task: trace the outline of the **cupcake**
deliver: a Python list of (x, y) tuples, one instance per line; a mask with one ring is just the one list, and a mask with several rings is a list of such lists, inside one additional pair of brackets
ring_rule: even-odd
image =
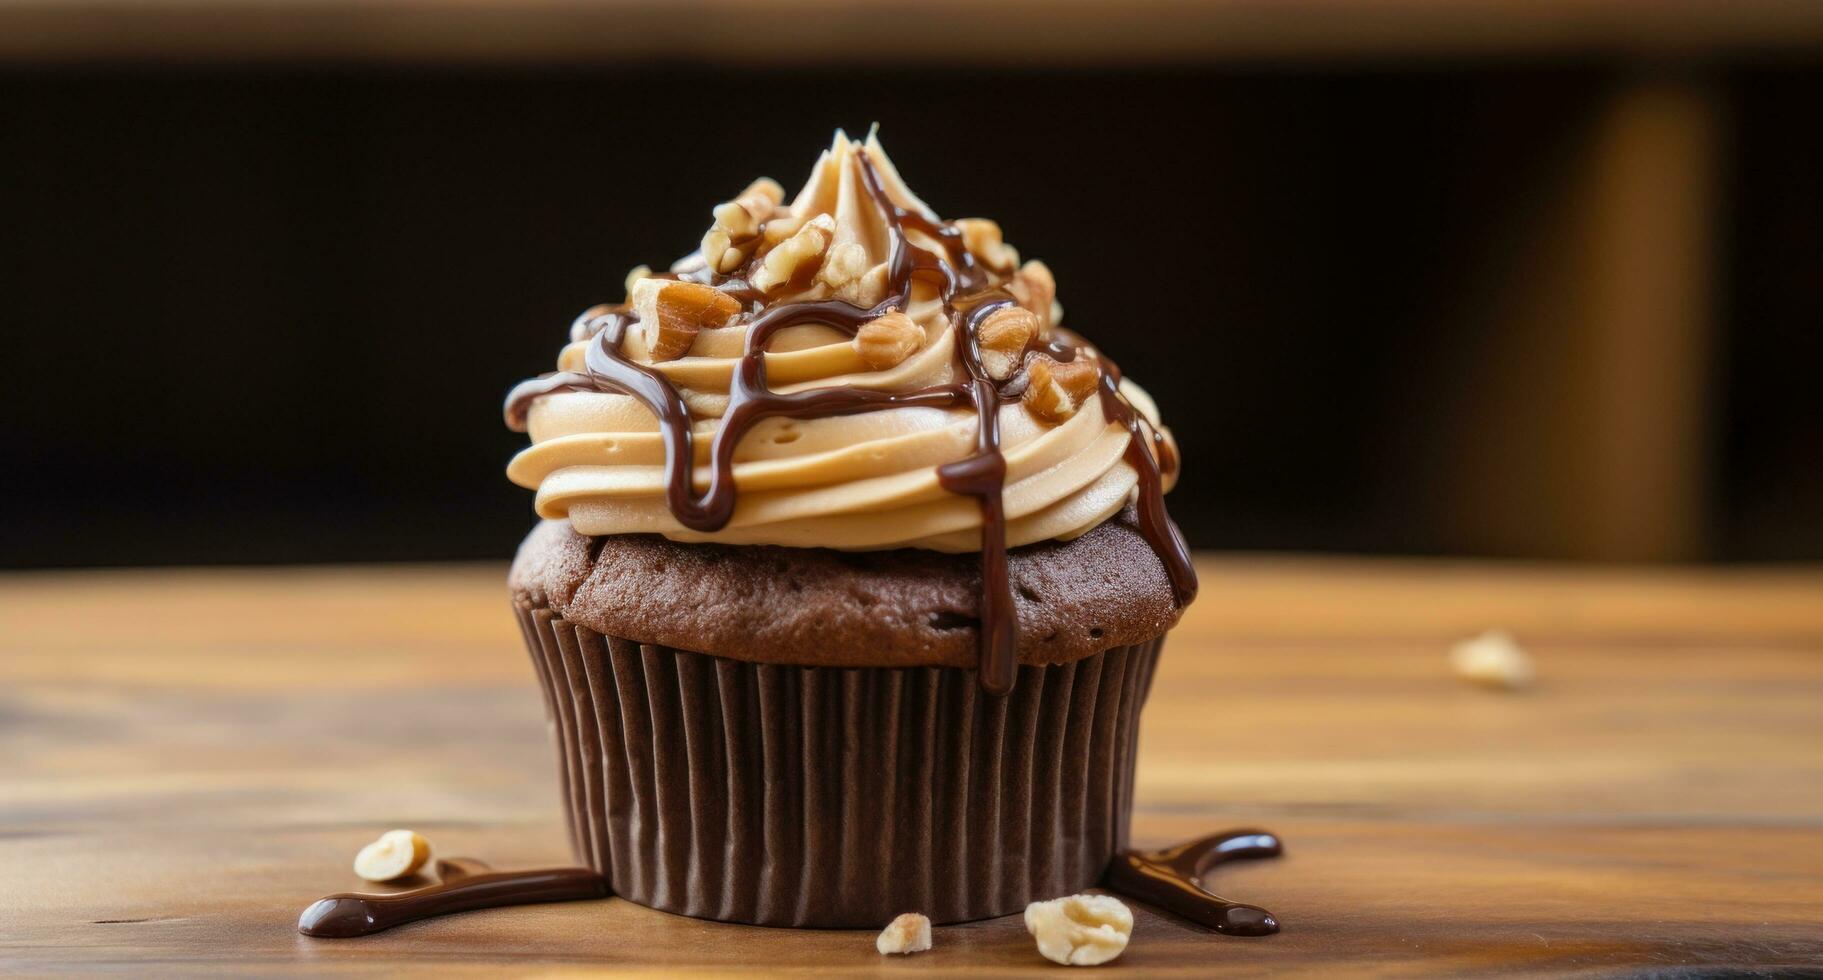
[(875, 928), (910, 909), (943, 923), (997, 916), (1094, 884), (1128, 836), (1137, 725), (1164, 636), (1196, 591), (1187, 551), (1161, 500), (1176, 477), (1176, 449), (1151, 400), (1088, 342), (1064, 328), (1049, 269), (1021, 257), (988, 219), (942, 220), (908, 189), (875, 137), (857, 143), (838, 133), (794, 198), (765, 178), (717, 208), (699, 249), (662, 272), (634, 269), (623, 302), (589, 308), (575, 322), (553, 373), (521, 383), (507, 399), (506, 421), (532, 441), (509, 465), (510, 479), (535, 492), (540, 523), (521, 546), (509, 578), (514, 603), (547, 703), (574, 852), (621, 896), (663, 911), (762, 925)]

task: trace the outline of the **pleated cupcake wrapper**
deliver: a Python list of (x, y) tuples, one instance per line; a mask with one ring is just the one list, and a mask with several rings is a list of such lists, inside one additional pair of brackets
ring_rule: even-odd
[(918, 910), (940, 924), (1020, 912), (1029, 901), (1075, 893), (1095, 883), (1128, 834), (1138, 720), (1162, 640), (1115, 649), (1065, 665), (1020, 668), (1014, 692), (1002, 699), (980, 693), (974, 672), (953, 668), (845, 669), (753, 664), (604, 636), (538, 607), (517, 609), (546, 697), (573, 847), (578, 860), (606, 874), (615, 893), (653, 908), (697, 917), (780, 926), (879, 928), (899, 913)]

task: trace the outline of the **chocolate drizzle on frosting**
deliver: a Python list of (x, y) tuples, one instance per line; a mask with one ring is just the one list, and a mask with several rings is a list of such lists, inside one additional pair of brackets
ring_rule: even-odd
[[(681, 277), (705, 281), (755, 309), (749, 312), (745, 345), (731, 378), (728, 402), (710, 449), (708, 486), (700, 496), (695, 491), (695, 440), (689, 408), (677, 387), (659, 371), (626, 358), (620, 347), (634, 315), (623, 308), (595, 308), (581, 318), (573, 336), (592, 337), (584, 355), (585, 372), (561, 372), (522, 382), (509, 394), (504, 411), (509, 427), (523, 431), (533, 400), (561, 391), (614, 391), (634, 397), (657, 417), (663, 440), (667, 507), (680, 524), (706, 534), (725, 528), (735, 512), (734, 453), (754, 424), (771, 417), (822, 418), (903, 407), (970, 408), (978, 420), (975, 454), (938, 467), (939, 485), (953, 493), (975, 497), (981, 510), (982, 599), (978, 680), (984, 690), (998, 696), (1011, 690), (1017, 670), (1018, 620), (1007, 560), (1007, 524), (1003, 496), (1007, 467), (1000, 445), (999, 411), (1004, 400), (1017, 397), (1029, 382), (1023, 369), (999, 383), (983, 367), (978, 340), (980, 325), (995, 310), (1014, 302), (1003, 290), (994, 290), (955, 226), (902, 207), (892, 200), (866, 150), (856, 152), (864, 187), (884, 219), (891, 237), (886, 298), (870, 308), (839, 300), (792, 302), (759, 308), (762, 297), (747, 284), (748, 269), (724, 278), (702, 270)], [(951, 330), (956, 331), (961, 380), (905, 392), (889, 392), (839, 385), (782, 394), (769, 389), (766, 376), (767, 347), (784, 328), (820, 323), (853, 337), (865, 323), (908, 306), (915, 280), (935, 286)], [(1124, 458), (1138, 474), (1138, 508), (1142, 530), (1166, 568), (1180, 607), (1195, 597), (1196, 581), (1186, 544), (1164, 509), (1161, 459), (1169, 453), (1161, 435), (1140, 425), (1140, 415), (1119, 389), (1119, 369), (1072, 334), (1059, 330), (1050, 342), (1034, 338), (1024, 354), (1042, 352), (1064, 362), (1082, 354), (1095, 357), (1100, 368), (1099, 397), (1104, 416), (1130, 433)], [(907, 238), (908, 227), (942, 246), (941, 256)]]

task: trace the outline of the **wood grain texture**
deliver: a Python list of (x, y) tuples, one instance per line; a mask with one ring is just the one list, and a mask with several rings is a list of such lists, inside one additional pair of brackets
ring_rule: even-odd
[[(1624, 974), (1823, 965), (1823, 569), (1599, 572), (1452, 562), (1204, 561), (1204, 596), (1168, 644), (1143, 731), (1136, 841), (1150, 846), (1233, 825), (1264, 825), (1286, 837), (1286, 858), (1219, 870), (1216, 890), (1279, 912), (1286, 931), (1265, 940), (1223, 939), (1142, 907), (1133, 944), (1112, 969), (1138, 974)], [(501, 567), (447, 567), (35, 574), (0, 578), (0, 973), (127, 971), (179, 975), (579, 972), (605, 968), (668, 975), (766, 968), (843, 976), (967, 968), (996, 976), (1047, 972), (1015, 917), (938, 930), (931, 953), (887, 962), (872, 951), (872, 934), (754, 929), (666, 916), (618, 900), (473, 913), (355, 941), (305, 940), (292, 926), (309, 899), (356, 885), (347, 866), (358, 846), (392, 825), (418, 828), (446, 855), (477, 855), (505, 868), (567, 861), (540, 701), (505, 602)], [(1539, 660), (1538, 688), (1500, 696), (1456, 682), (1442, 662), (1448, 641), (1493, 624), (1513, 630)]]

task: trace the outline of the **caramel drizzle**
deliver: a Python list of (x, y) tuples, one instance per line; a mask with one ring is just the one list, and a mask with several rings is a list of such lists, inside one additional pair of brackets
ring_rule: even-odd
[[(727, 526), (737, 504), (732, 465), (735, 449), (753, 425), (769, 417), (823, 418), (901, 407), (971, 408), (977, 419), (976, 455), (938, 467), (939, 484), (949, 492), (976, 497), (982, 512), (982, 607), (977, 679), (986, 693), (1003, 695), (1012, 689), (1017, 670), (1018, 624), (1008, 563), (1003, 492), (1007, 465), (1000, 449), (999, 409), (1006, 398), (1016, 398), (1028, 382), (1022, 370), (1002, 385), (988, 375), (981, 362), (977, 331), (988, 314), (1013, 302), (1003, 293), (987, 295), (960, 318), (956, 306), (958, 294), (977, 299), (985, 275), (962, 243), (960, 230), (892, 202), (865, 150), (857, 154), (866, 190), (886, 219), (892, 237), (888, 268), (888, 297), (870, 308), (836, 300), (781, 304), (754, 315), (730, 385), (729, 400), (711, 445), (709, 485), (700, 496), (695, 493), (695, 437), (688, 408), (677, 388), (660, 371), (627, 359), (619, 349), (632, 317), (614, 308), (594, 317), (583, 332), (595, 334), (585, 353), (586, 372), (558, 372), (521, 383), (508, 396), (505, 411), (508, 427), (523, 432), (532, 400), (558, 391), (617, 391), (634, 397), (657, 416), (664, 444), (668, 508), (682, 525), (709, 534)], [(766, 384), (765, 354), (773, 338), (787, 327), (811, 323), (824, 324), (852, 337), (862, 325), (894, 309), (906, 309), (914, 279), (935, 281), (950, 328), (957, 332), (957, 354), (967, 380), (897, 394), (842, 385), (786, 394), (771, 391)], [(1119, 368), (1096, 352), (1101, 369), (1099, 395), (1105, 416), (1131, 434), (1124, 458), (1138, 472), (1140, 529), (1166, 567), (1178, 605), (1188, 605), (1197, 589), (1187, 545), (1164, 509), (1161, 473), (1136, 412), (1119, 390)], [(1059, 330), (1060, 341), (1028, 344), (1027, 356), (1040, 350), (1064, 361), (1088, 349), (1072, 334)], [(907, 225), (938, 241), (948, 255), (940, 256), (909, 241)]]

